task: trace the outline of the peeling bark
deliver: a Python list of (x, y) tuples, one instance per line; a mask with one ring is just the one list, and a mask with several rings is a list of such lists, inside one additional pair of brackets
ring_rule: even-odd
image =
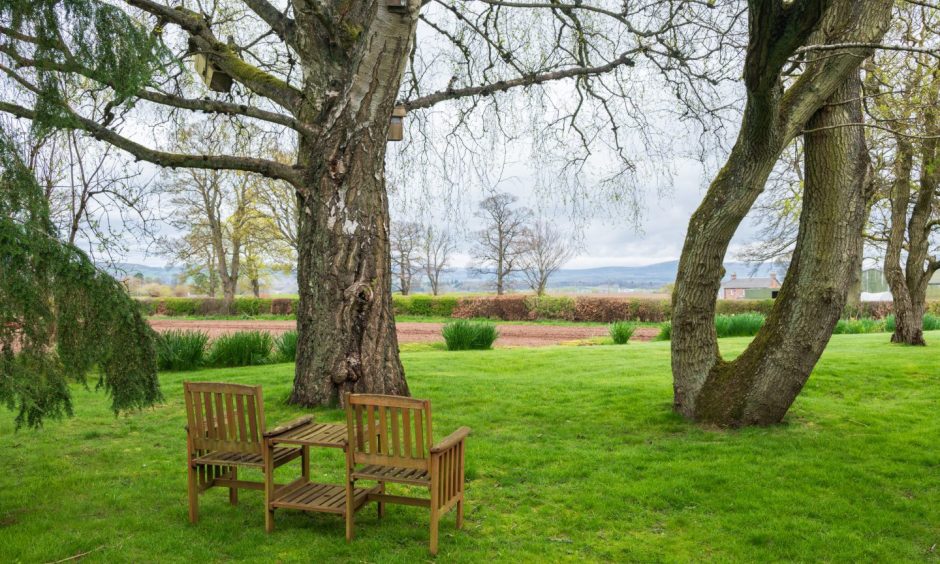
[[(306, 406), (338, 404), (346, 391), (408, 395), (408, 388), (400, 362), (391, 301), (391, 275), (387, 192), (385, 184), (385, 149), (389, 120), (415, 33), (416, 16), (389, 12), (382, 3), (370, 3), (372, 10), (361, 15), (365, 37), (358, 39), (345, 64), (335, 66), (329, 83), (335, 95), (327, 94), (325, 105), (310, 109), (317, 114), (325, 134), (317, 139), (301, 139), (298, 162), (306, 172), (302, 189), (298, 189), (299, 225), (298, 279), (300, 300), (297, 314), (299, 334), (295, 380), (290, 402)], [(316, 98), (321, 92), (313, 91), (309, 98)]]

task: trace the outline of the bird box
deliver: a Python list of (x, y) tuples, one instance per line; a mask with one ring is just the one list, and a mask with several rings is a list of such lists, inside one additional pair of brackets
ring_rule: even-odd
[(407, 113), (404, 106), (396, 106), (393, 110), (390, 121), (387, 137), (388, 141), (401, 141), (403, 138), (403, 119)]
[(232, 78), (227, 74), (215, 65), (203, 54), (197, 53), (194, 57), (194, 65), (197, 72), (209, 89), (219, 92), (229, 92), (232, 85)]
[(408, 0), (386, 0), (386, 5), (389, 10), (395, 12), (408, 12)]

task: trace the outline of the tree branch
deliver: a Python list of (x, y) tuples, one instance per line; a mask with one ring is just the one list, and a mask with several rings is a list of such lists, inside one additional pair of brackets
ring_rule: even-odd
[[(239, 104), (210, 99), (191, 99), (149, 90), (141, 90), (134, 94), (138, 98), (163, 105), (189, 110), (249, 117), (288, 127), (309, 136), (316, 136), (316, 131), (308, 125), (301, 122), (291, 116), (258, 108), (245, 104)], [(0, 44), (0, 52), (8, 56), (20, 67), (27, 67), (64, 73), (75, 73), (113, 88), (113, 83), (106, 81), (91, 69), (71, 62), (64, 63), (48, 60), (37, 60), (24, 57), (8, 46)], [(11, 68), (7, 74), (16, 79), (16, 74)], [(0, 29), (0, 35), (4, 30)]]
[(246, 5), (257, 15), (270, 26), (281, 39), (291, 47), (297, 50), (295, 32), (295, 22), (280, 11), (266, 0), (243, 0)]
[[(65, 128), (86, 131), (96, 139), (104, 141), (131, 154), (138, 159), (153, 163), (163, 167), (177, 167), (219, 170), (235, 170), (256, 173), (269, 178), (283, 180), (295, 185), (300, 183), (300, 172), (290, 166), (265, 159), (224, 155), (190, 155), (165, 152), (151, 149), (102, 126), (96, 122), (77, 114), (69, 108), (64, 108), (75, 122)], [(36, 111), (15, 104), (0, 101), (0, 112), (5, 112), (17, 117), (36, 120)]]
[(508, 80), (498, 81), (491, 84), (438, 91), (403, 103), (408, 110), (427, 108), (443, 101), (475, 96), (487, 96), (497, 92), (503, 92), (518, 87), (525, 87), (563, 79), (604, 74), (613, 70), (620, 66), (633, 66), (634, 62), (627, 52), (609, 63), (592, 67), (579, 67), (540, 74), (534, 74)]
[(811, 45), (799, 48), (792, 53), (798, 55), (816, 51), (828, 51), (850, 49), (856, 48), (868, 50), (883, 50), (918, 53), (930, 55), (936, 58), (940, 58), (940, 50), (900, 45), (888, 45), (877, 43), (840, 43), (834, 44)]
[(173, 8), (148, 0), (125, 0), (128, 4), (179, 26), (190, 35), (200, 52), (205, 54), (223, 71), (234, 79), (259, 95), (265, 96), (294, 114), (305, 98), (301, 92), (284, 81), (244, 61), (227, 45), (216, 38), (203, 17), (199, 14), (179, 7)]

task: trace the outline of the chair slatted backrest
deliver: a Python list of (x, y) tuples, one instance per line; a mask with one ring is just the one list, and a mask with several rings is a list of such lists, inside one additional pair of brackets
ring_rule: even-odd
[(364, 394), (347, 394), (346, 401), (348, 443), (352, 448), (354, 463), (373, 464), (405, 468), (425, 469), (429, 467), (430, 449), (433, 441), (430, 401), (396, 396)]
[(262, 438), (265, 428), (265, 421), (261, 386), (253, 386), (237, 384), (204, 382), (184, 382), (184, 391), (189, 433), (193, 448), (201, 450), (261, 454), (263, 445)]

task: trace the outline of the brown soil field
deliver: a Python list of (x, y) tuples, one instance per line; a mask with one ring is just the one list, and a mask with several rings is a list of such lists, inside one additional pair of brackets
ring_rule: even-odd
[[(608, 327), (595, 325), (573, 326), (499, 324), (500, 335), (496, 342), (497, 346), (518, 346), (531, 347), (557, 345), (563, 343), (608, 335)], [(172, 329), (199, 330), (207, 332), (211, 338), (228, 333), (246, 330), (260, 330), (278, 334), (294, 329), (296, 325), (294, 321), (261, 320), (193, 320), (151, 319), (150, 324), (158, 332)], [(400, 343), (438, 342), (443, 340), (441, 336), (442, 323), (403, 322), (397, 324), (398, 339)], [(658, 332), (658, 327), (638, 327), (632, 338), (635, 342), (652, 340)]]

